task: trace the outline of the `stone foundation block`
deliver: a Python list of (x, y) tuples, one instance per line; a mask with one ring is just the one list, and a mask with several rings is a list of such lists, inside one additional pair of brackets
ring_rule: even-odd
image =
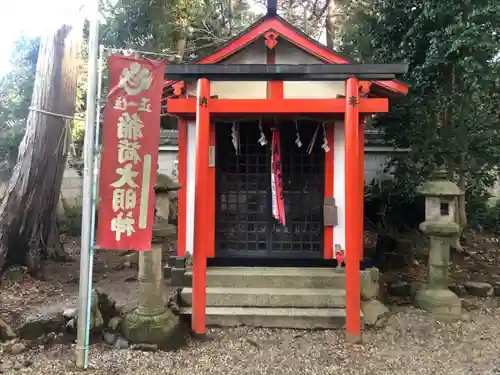
[(439, 319), (446, 320), (456, 320), (461, 318), (462, 313), (461, 302), (460, 298), (448, 289), (435, 289), (423, 288), (418, 291), (415, 300), (415, 305), (418, 307), (430, 312)]
[(372, 326), (376, 327), (381, 326), (386, 319), (389, 313), (389, 309), (383, 304), (377, 300), (373, 299), (369, 301), (361, 301), (361, 308), (364, 318), (364, 323), (368, 326)]
[(171, 268), (171, 276), (170, 274), (171, 280), (171, 285), (174, 286), (186, 286), (185, 283), (185, 269), (183, 268)]
[(164, 279), (169, 279), (171, 277), (172, 271), (172, 267), (171, 267), (167, 265), (167, 266), (164, 267), (164, 273), (163, 275)]
[(173, 268), (185, 268), (185, 257), (174, 256), (170, 256), (168, 260), (168, 265), (172, 267)]
[(360, 284), (361, 300), (368, 301), (372, 299), (378, 298), (379, 294), (379, 271), (376, 267), (369, 269), (369, 272), (362, 272), (360, 276)]

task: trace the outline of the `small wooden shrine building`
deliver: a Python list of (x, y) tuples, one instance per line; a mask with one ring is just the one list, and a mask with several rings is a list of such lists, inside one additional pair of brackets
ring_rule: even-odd
[(269, 1), (267, 15), (215, 52), (191, 64), (167, 65), (166, 76), (176, 95), (167, 99), (167, 111), (179, 119), (179, 181), (182, 186), (179, 197), (178, 238), (178, 255), (182, 257), (187, 250), (193, 255), (192, 317), (194, 332), (205, 332), (207, 258), (213, 264), (232, 266), (300, 266), (314, 264), (314, 260), (327, 261), (323, 266), (336, 267), (336, 260), (345, 261), (346, 293), (346, 327), (348, 336), (356, 340), (360, 334), (360, 262), (363, 250), (364, 119), (375, 113), (388, 111), (388, 97), (407, 93), (409, 87), (393, 78), (407, 69), (406, 64), (354, 64), (309, 37), (277, 15), (275, 1)]

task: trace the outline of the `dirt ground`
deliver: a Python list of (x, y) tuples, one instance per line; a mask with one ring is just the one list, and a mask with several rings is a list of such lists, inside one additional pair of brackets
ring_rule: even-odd
[[(500, 349), (500, 300), (496, 298), (480, 299), (467, 298), (470, 311), (465, 312), (463, 321), (448, 324), (437, 321), (424, 312), (409, 306), (391, 305), (391, 317), (383, 328), (364, 332), (364, 344), (353, 346), (345, 342), (342, 331), (307, 331), (242, 328), (226, 329), (212, 329), (206, 342), (191, 341), (187, 347), (172, 353), (153, 353), (111, 349), (104, 344), (93, 345), (91, 349), (89, 374), (228, 374), (287, 374), (291, 372), (299, 374), (406, 374), (482, 374), (500, 374), (500, 361), (497, 356)], [(67, 306), (75, 305), (78, 292), (79, 261), (64, 263), (47, 262), (46, 281), (37, 281), (20, 271), (7, 273), (0, 287), (0, 316), (8, 322), (15, 321), (21, 314), (54, 305)], [(500, 281), (500, 241), (497, 236), (471, 234), (466, 243), (467, 254), (454, 254), (450, 278), (459, 282), (467, 280)], [(95, 286), (112, 297), (120, 304), (133, 305), (137, 299), (136, 268), (124, 268), (121, 252), (97, 252), (95, 256), (93, 281)], [(17, 371), (12, 366), (7, 373), (53, 375), (78, 373), (73, 364), (74, 344), (62, 344), (50, 347), (39, 347), (17, 356), (3, 359), (23, 364)], [(420, 252), (413, 265), (404, 270), (386, 272), (385, 281), (401, 278), (410, 281), (426, 279), (425, 252)], [(79, 240), (69, 238), (65, 243), (77, 258)], [(175, 289), (166, 284), (167, 293)]]
[[(24, 270), (20, 269), (9, 271), (4, 276), (0, 285), (0, 315), (6, 322), (10, 323), (18, 319), (21, 314), (27, 314), (30, 310), (34, 313), (49, 306), (75, 307), (78, 298), (79, 278), (79, 250), (80, 240), (76, 238), (68, 238), (65, 242), (65, 247), (76, 261), (63, 263), (50, 261), (45, 263), (45, 280), (41, 281), (32, 279)], [(111, 296), (121, 305), (131, 306), (137, 302), (137, 264), (132, 263), (132, 267), (125, 267), (126, 260), (123, 256), (124, 252), (96, 251), (94, 256), (93, 275), (93, 287)], [(176, 288), (170, 288), (166, 281), (166, 294), (172, 293)]]
[[(0, 316), (9, 322), (17, 319), (19, 315), (27, 310), (34, 310), (42, 306), (60, 304), (67, 306), (75, 305), (78, 294), (79, 261), (78, 260), (80, 239), (76, 238), (66, 238), (65, 246), (74, 258), (73, 262), (62, 263), (50, 261), (46, 263), (45, 271), (46, 281), (33, 280), (21, 270), (10, 272), (4, 276), (0, 285)], [(471, 233), (467, 237), (464, 247), (467, 253), (452, 253), (452, 266), (450, 272), (450, 278), (452, 282), (461, 283), (468, 280), (492, 282), (500, 281), (500, 236), (485, 234), (475, 234)], [(93, 286), (112, 297), (121, 304), (132, 305), (137, 299), (137, 267), (124, 267), (124, 252), (96, 251), (94, 256), (93, 277)], [(414, 264), (404, 269), (389, 271), (383, 275), (384, 282), (389, 282), (393, 280), (418, 281), (425, 281), (427, 270), (427, 253), (424, 249), (416, 251), (416, 256)], [(375, 240), (374, 235), (365, 234), (365, 241), (369, 244)], [(166, 283), (166, 294), (172, 293), (175, 289)]]

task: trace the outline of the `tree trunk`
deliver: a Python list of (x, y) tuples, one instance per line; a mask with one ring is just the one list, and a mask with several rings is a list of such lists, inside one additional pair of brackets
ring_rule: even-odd
[(328, 0), (327, 8), (326, 21), (326, 44), (328, 48), (333, 50), (335, 46), (335, 19), (336, 7), (335, 0)]
[(20, 146), (17, 162), (0, 208), (0, 270), (11, 264), (26, 265), (33, 276), (40, 276), (42, 262), (48, 255), (58, 258), (67, 258), (64, 250), (60, 243), (56, 222), (56, 211), (59, 198), (64, 170), (65, 170), (70, 137), (70, 118), (74, 117), (77, 79), (77, 60), (81, 39), (81, 30), (72, 30), (72, 26), (64, 25), (53, 34), (44, 36), (41, 42), (30, 112), (27, 120), (26, 133)]

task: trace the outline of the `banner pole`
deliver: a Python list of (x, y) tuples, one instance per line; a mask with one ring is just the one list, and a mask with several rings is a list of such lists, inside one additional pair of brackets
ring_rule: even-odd
[(99, 26), (99, 16), (100, 0), (94, 0), (91, 7), (88, 49), (88, 78), (84, 148), (83, 192), (82, 213), (82, 223), (79, 290), (78, 305), (78, 324), (76, 352), (76, 368), (88, 369), (88, 358), (92, 278), (93, 252), (93, 237), (94, 202), (93, 189), (95, 172), (95, 143), (97, 104), (96, 100), (98, 72)]

